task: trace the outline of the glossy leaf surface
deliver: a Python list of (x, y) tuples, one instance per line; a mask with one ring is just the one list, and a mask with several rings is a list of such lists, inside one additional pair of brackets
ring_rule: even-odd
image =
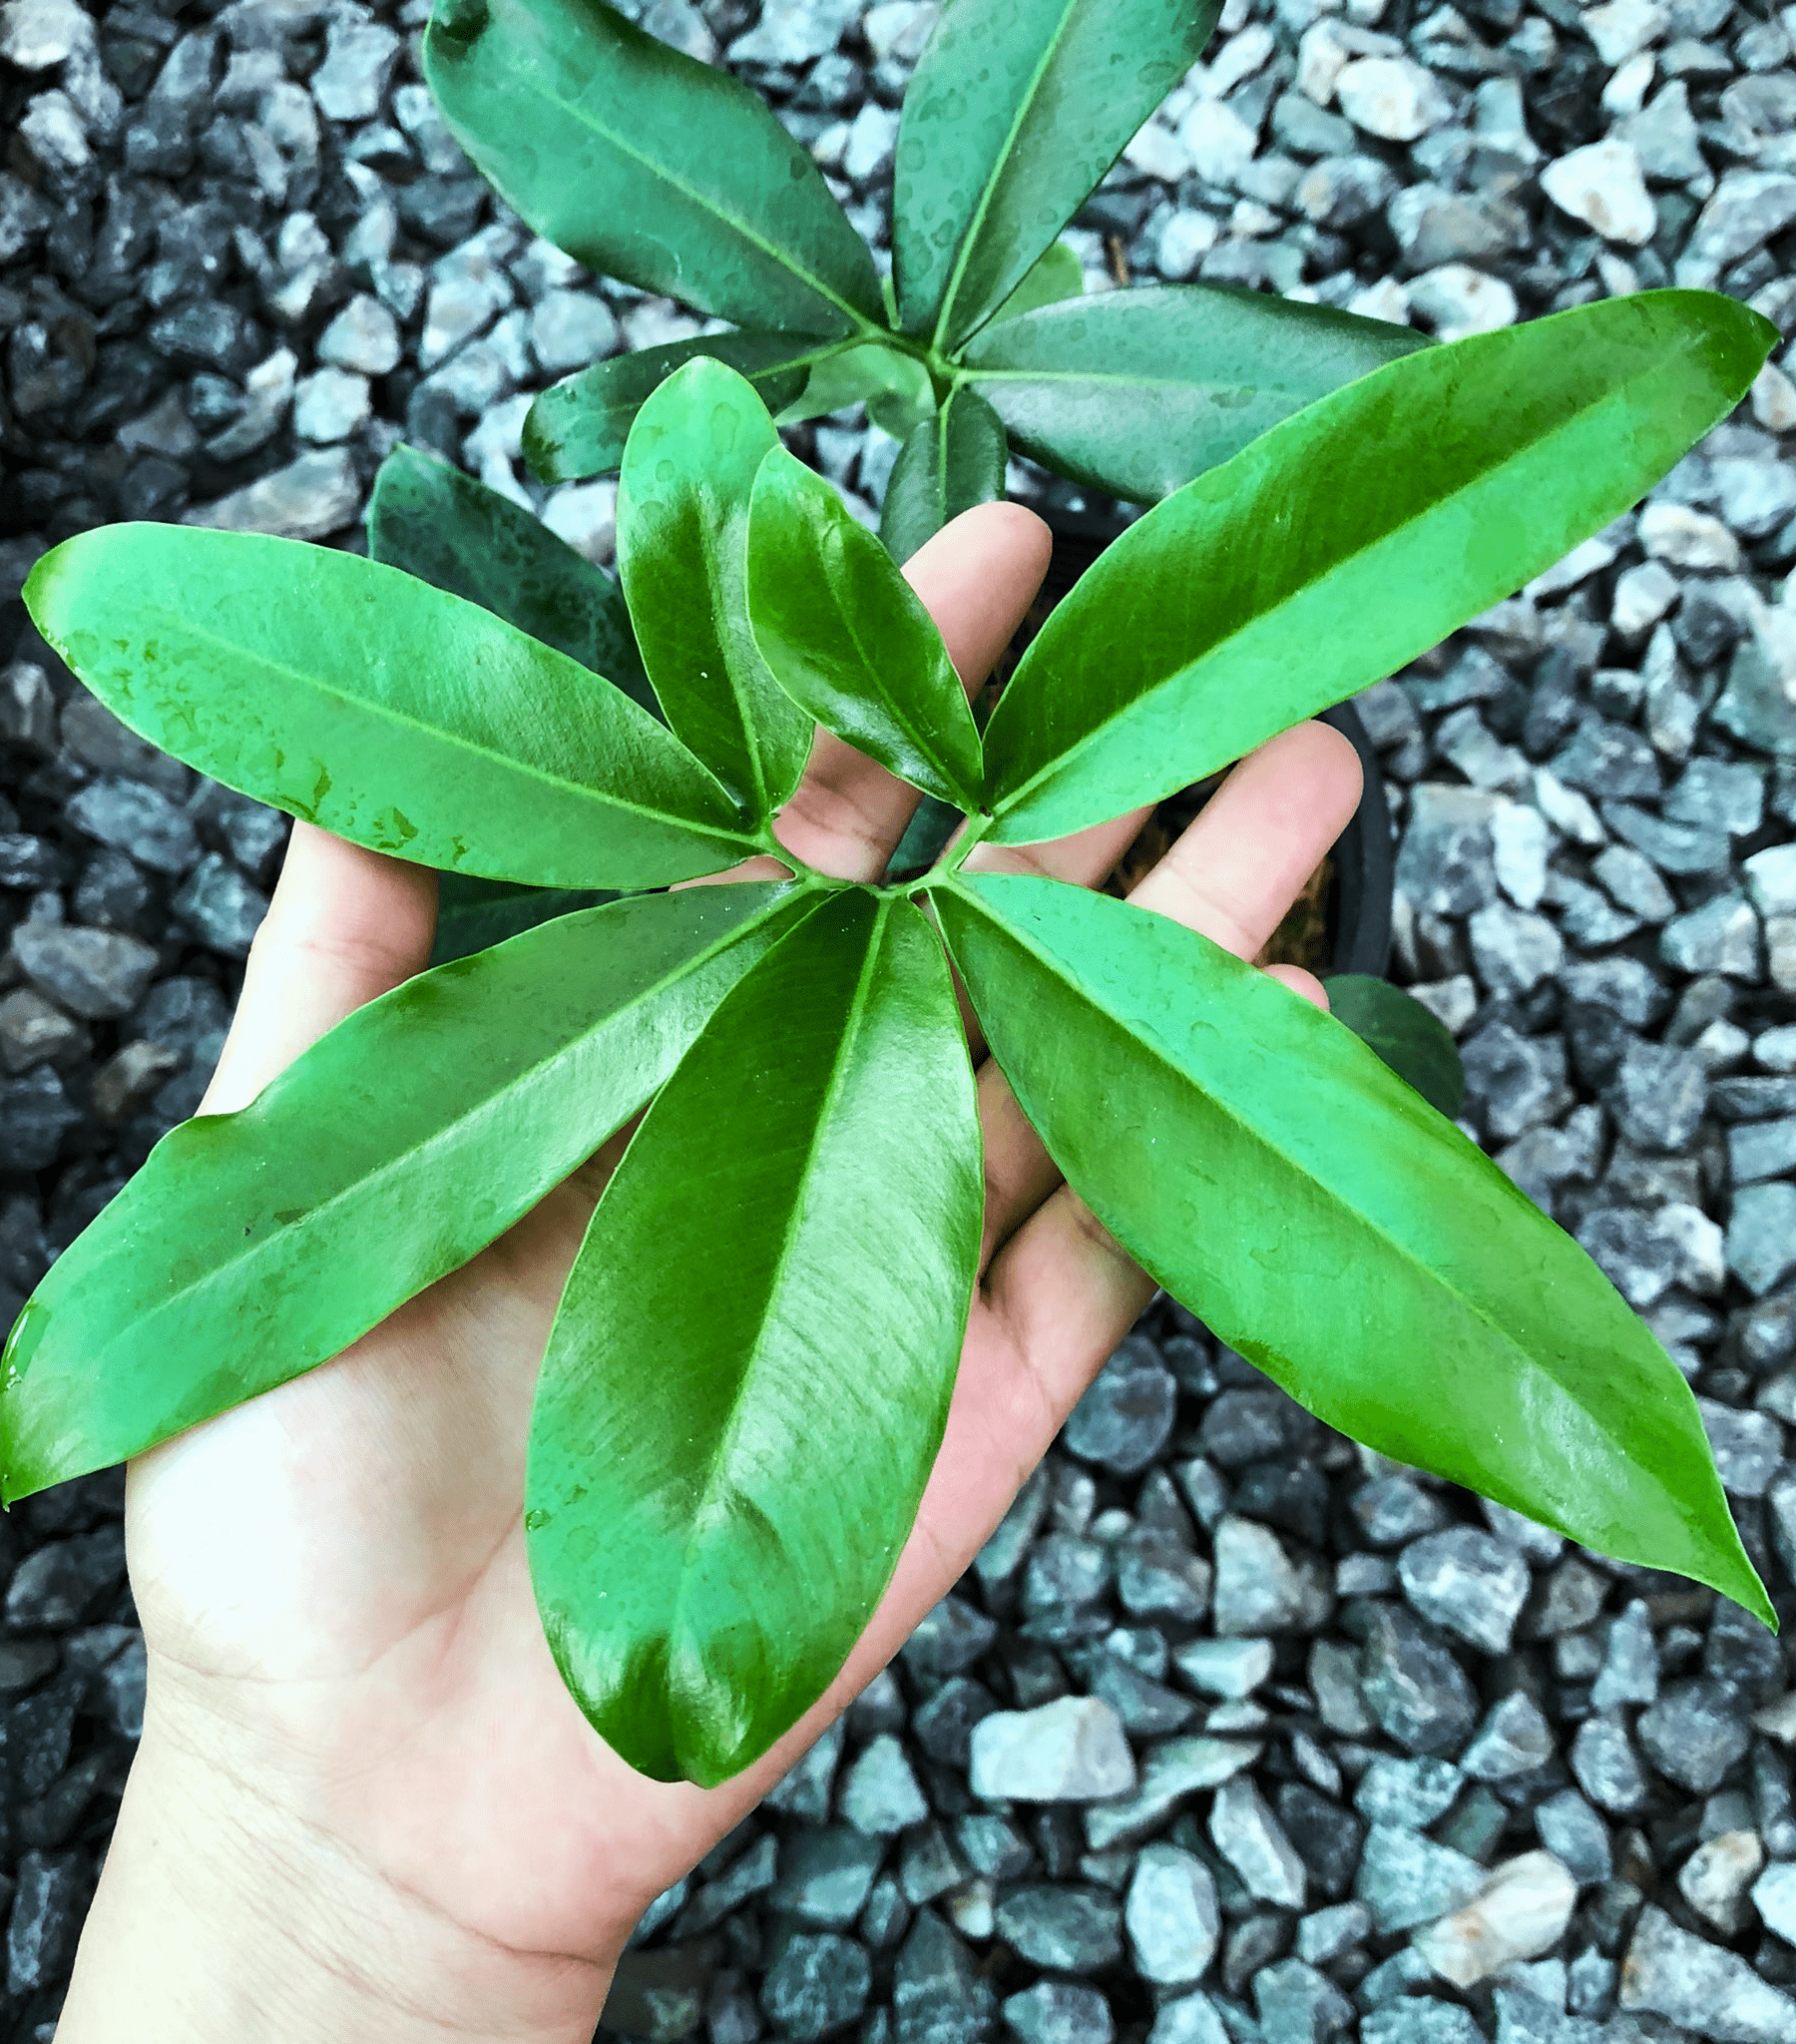
[(1378, 977), (1337, 973), (1324, 982), (1332, 1014), (1372, 1049), (1376, 1055), (1444, 1116), (1456, 1119), (1464, 1106), (1466, 1087), (1462, 1063), (1452, 1034), (1434, 1014), (1405, 991)]
[(986, 327), (963, 351), (976, 390), (995, 408), (1018, 443), (1034, 457), (1094, 487), (1128, 500), (1152, 503), (1235, 454), (1280, 420), (1364, 373), (1431, 344), (1408, 327), (1252, 291), (1202, 284), (1123, 289), (1060, 302)]
[(905, 94), (896, 155), (893, 244), (901, 324), (951, 349), (1001, 305), (1027, 275), (1157, 104), (1170, 92), (1199, 54), (1219, 13), (1218, 0), (959, 0), (944, 9)]
[(911, 1526), (944, 1426), (975, 1276), (982, 1209), (981, 1148), (971, 1073), (946, 959), (917, 909), (856, 890), (834, 895), (737, 985), (650, 1110), (599, 1207), (555, 1323), (533, 1414), (526, 1517), (532, 1574), (548, 1638), (567, 1683), (600, 1734), (640, 1773), (712, 1785), (739, 1771), (791, 1726), (834, 1676), (881, 1596)]
[(993, 323), (1013, 317), (1043, 305), (1083, 295), (1085, 290), (1084, 265), (1075, 250), (1064, 241), (1057, 241), (1048, 248), (1011, 294), (993, 315)]
[(119, 1461), (334, 1356), (416, 1292), (468, 1261), (588, 1158), (668, 1077), (722, 995), (815, 900), (788, 886), (758, 884), (654, 895), (587, 911), (417, 977), (349, 1016), (236, 1113), (192, 1119), (167, 1136), (129, 1186), (57, 1262), (22, 1314), (8, 1348), (0, 1420), (6, 1500)]
[(894, 559), (903, 563), (949, 520), (978, 503), (999, 500), (1004, 496), (1008, 451), (1005, 429), (996, 412), (968, 387), (955, 388), (941, 410), (907, 435), (891, 471), (881, 511), (880, 537)]
[(631, 426), (644, 401), (670, 376), (694, 357), (709, 357), (723, 362), (751, 381), (768, 409), (777, 411), (802, 393), (814, 361), (832, 349), (780, 333), (746, 330), (678, 340), (603, 360), (551, 386), (537, 398), (527, 415), (522, 437), (524, 455), (534, 473), (546, 481), (579, 479), (619, 468)]
[(754, 483), (747, 560), (747, 609), (756, 643), (779, 684), (811, 719), (925, 791), (969, 809), (976, 807), (983, 778), (979, 738), (965, 692), (935, 624), (879, 539), (859, 525), (829, 482), (779, 448), (768, 454)]
[(751, 495), (761, 460), (779, 444), (766, 410), (744, 379), (714, 359), (697, 358), (680, 368), (644, 405), (631, 431), (619, 480), (618, 568), (649, 674), (672, 727), (739, 800), (751, 825), (765, 820), (789, 794), (802, 772), (813, 735), (812, 723), (773, 679), (750, 633), (743, 582)]
[(1226, 765), (1273, 735), (1384, 677), (1556, 561), (1635, 501), (1749, 388), (1776, 331), (1750, 309), (1720, 294), (1672, 289), (1601, 301), (1526, 325), (1420, 351), (1382, 367), (1277, 425), (1226, 464), (1199, 477), (1131, 525), (1054, 611), (1006, 689), (985, 733), (996, 841), (1026, 842), (1064, 834), (1162, 796)]
[(522, 506), (442, 460), (403, 444), (388, 455), (377, 473), (367, 515), (368, 556), (480, 606), (613, 682), (651, 715), (661, 715), (644, 671), (624, 599), (614, 581)]
[(779, 424), (795, 423), (863, 403), (881, 427), (899, 437), (935, 406), (934, 389), (927, 369), (919, 357), (875, 340), (834, 352), (815, 363), (802, 393), (777, 414)]
[(1463, 1483), (1605, 1553), (1696, 1577), (1769, 1618), (1771, 1609), (1737, 1539), (1688, 1385), (1597, 1268), (1491, 1161), (1333, 1019), (1198, 934), (1106, 896), (1040, 879), (978, 875), (933, 892), (943, 927), (997, 1060), (1071, 1186), (1156, 1280), (1311, 1411), (1381, 1453)]
[(453, 873), (440, 875), (437, 922), (430, 960), (432, 966), (464, 958), (563, 915), (603, 904), (614, 896), (603, 890), (541, 889)]
[(590, 268), (730, 320), (810, 334), (832, 334), (883, 322), (881, 291), (868, 249), (829, 194), (818, 169), (758, 96), (724, 72), (672, 49), (597, 0), (441, 0), (425, 37), (424, 71), (445, 121), (482, 174), (533, 229)]
[(694, 757), (624, 693), (476, 606), (376, 562), (293, 540), (187, 527), (126, 523), (76, 536), (39, 561), (24, 590), (34, 621), (73, 670), (131, 729), (217, 780), (352, 841), (423, 864), (545, 886), (652, 886), (720, 869), (744, 853), (730, 800)]

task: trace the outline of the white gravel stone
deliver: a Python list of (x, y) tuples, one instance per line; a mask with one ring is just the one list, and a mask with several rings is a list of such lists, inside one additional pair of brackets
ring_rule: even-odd
[(1660, 2014), (1725, 2044), (1787, 2044), (1796, 2034), (1796, 2001), (1755, 1976), (1746, 1959), (1685, 1932), (1660, 1910), (1650, 1904), (1642, 1913), (1623, 1962), (1618, 1985), (1618, 2003), (1624, 2011), (1640, 2010)]
[(340, 530), (354, 521), (361, 506), (361, 490), (350, 455), (341, 447), (311, 452), (208, 506), (197, 507), (184, 515), (184, 523), (234, 531), (260, 532), (295, 538), (317, 539)]
[(1583, 10), (1579, 24), (1607, 66), (1617, 66), (1661, 39), (1667, 26), (1667, 12), (1654, 0), (1606, 0), (1606, 4)]
[(1369, 57), (1347, 63), (1335, 81), (1335, 95), (1343, 113), (1361, 130), (1389, 141), (1412, 142), (1451, 119), (1454, 105), (1431, 72), (1406, 57)]
[(1640, 513), (1638, 532), (1641, 543), (1651, 557), (1685, 569), (1736, 572), (1742, 563), (1738, 542), (1719, 519), (1687, 505), (1661, 500), (1648, 503)]
[(385, 375), (398, 365), (401, 349), (398, 326), (391, 311), (375, 297), (364, 292), (351, 299), (324, 329), (317, 342), (317, 355), (324, 364), (369, 376)]
[(295, 389), (293, 409), (293, 428), (299, 439), (315, 444), (336, 444), (346, 439), (371, 413), (368, 378), (327, 366), (300, 380)]
[(1209, 183), (1230, 187), (1254, 157), (1257, 140), (1253, 130), (1231, 109), (1213, 100), (1201, 99), (1195, 102), (1180, 124), (1176, 138), (1186, 152), (1197, 175)]
[(67, 62), (75, 53), (91, 46), (95, 35), (91, 16), (73, 0), (10, 0), (0, 11), (0, 58), (25, 71), (39, 72)]
[(1725, 1935), (1735, 1936), (1745, 1921), (1745, 1895), (1764, 1863), (1764, 1847), (1757, 1833), (1751, 1830), (1735, 1830), (1722, 1833), (1699, 1846), (1680, 1869), (1676, 1885), (1690, 1906)]
[(1612, 120), (1625, 119), (1637, 113), (1643, 104), (1656, 72), (1656, 60), (1650, 51), (1640, 50), (1619, 64), (1605, 85), (1601, 97), (1602, 107)]
[(604, 478), (588, 483), (566, 485), (551, 494), (541, 512), (544, 524), (593, 562), (608, 565), (615, 555), (617, 494), (616, 478)]
[(1407, 289), (1409, 304), (1432, 322), (1440, 340), (1450, 341), (1514, 324), (1519, 308), (1515, 292), (1507, 282), (1462, 262), (1443, 263), (1410, 280)]
[(991, 1714), (974, 1727), (971, 1743), (971, 1785), (974, 1795), (983, 1799), (1038, 1801), (1094, 1801), (1125, 1793), (1135, 1786), (1135, 1768), (1119, 1715), (1100, 1699), (1066, 1697), (1029, 1712)]
[(1771, 846), (1748, 857), (1742, 867), (1747, 895), (1762, 916), (1796, 913), (1796, 842)]
[(1216, 245), (1220, 232), (1217, 222), (1208, 214), (1192, 209), (1178, 209), (1170, 214), (1161, 230), (1156, 260), (1160, 275), (1172, 281), (1186, 280), (1195, 274), (1204, 256)]
[(1626, 570), (1616, 579), (1611, 606), (1610, 622), (1617, 634), (1625, 638), (1636, 639), (1642, 637), (1667, 614), (1679, 596), (1679, 583), (1661, 561), (1649, 560)]
[(1607, 240), (1636, 248), (1650, 241), (1657, 228), (1657, 210), (1646, 189), (1639, 158), (1626, 142), (1609, 139), (1575, 150), (1548, 166), (1541, 176), (1542, 187), (1557, 207), (1590, 227)]
[(1465, 1989), (1513, 1965), (1548, 1952), (1566, 1932), (1576, 1897), (1576, 1885), (1567, 1867), (1551, 1853), (1537, 1849), (1498, 1867), (1488, 1887), (1469, 1905), (1420, 1931), (1413, 1943), (1440, 1976)]
[(1777, 364), (1767, 361), (1755, 379), (1750, 392), (1751, 408), (1758, 423), (1770, 431), (1782, 434), (1796, 431), (1796, 382)]
[(1553, 834), (1540, 810), (1523, 802), (1506, 802), (1494, 812), (1491, 823), (1493, 862), (1498, 882), (1510, 899), (1523, 909), (1534, 909), (1545, 893)]

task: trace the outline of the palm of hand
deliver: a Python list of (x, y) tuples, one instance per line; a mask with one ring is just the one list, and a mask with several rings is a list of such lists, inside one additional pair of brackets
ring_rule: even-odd
[[(610, 1162), (604, 1153), (485, 1254), (394, 1315), (341, 1357), (169, 1443), (133, 1464), (127, 1501), (131, 1570), (151, 1656), (150, 1727), (228, 1754), (226, 1766), (375, 1875), (476, 1939), (517, 1953), (609, 1964), (644, 1906), (739, 1817), (894, 1651), (966, 1565), (1151, 1288), (1056, 1175), (993, 1067), (979, 1080), (988, 1169), (987, 1254), (945, 1444), (891, 1591), (832, 1692), (766, 1761), (713, 1792), (637, 1777), (595, 1737), (563, 1686), (542, 1638), (526, 1565), (521, 1505), (531, 1396), (555, 1306)], [(208, 1108), (236, 1107), (341, 1015), (418, 968), (428, 950), (434, 880), (300, 826)], [(1251, 956), (1353, 809), (1358, 771), (1344, 741), (1314, 725), (1285, 736), (1244, 765), (1135, 896)], [(985, 507), (933, 542), (908, 568), (969, 683), (983, 676), (1014, 628), (1046, 563), (1041, 527), (1015, 507)], [(781, 818), (780, 836), (811, 863), (851, 878), (878, 874), (916, 796), (846, 748), (821, 736), (805, 785)], [(1130, 817), (1056, 845), (991, 858), (1088, 884), (1103, 878), (1139, 824)]]

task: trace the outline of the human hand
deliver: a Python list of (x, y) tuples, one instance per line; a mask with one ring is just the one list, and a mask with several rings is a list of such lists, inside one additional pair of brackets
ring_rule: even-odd
[[(543, 1638), (526, 1566), (522, 1506), (530, 1400), (561, 1288), (619, 1146), (615, 1142), (483, 1255), (403, 1307), (338, 1358), (169, 1442), (130, 1465), (126, 1533), (150, 1667), (145, 1733), (58, 2034), (68, 2044), (138, 2039), (504, 2039), (558, 2044), (591, 2036), (617, 1956), (643, 1908), (727, 1831), (887, 1660), (968, 1564), (1153, 1287), (1064, 1184), (992, 1064), (978, 1075), (988, 1180), (983, 1265), (945, 1441), (913, 1532), (881, 1607), (829, 1694), (766, 1760), (713, 1791), (637, 1777), (594, 1735), (561, 1682)], [(423, 967), (432, 940), (435, 876), (298, 826), (204, 1113), (236, 1109), (337, 1020)], [(1304, 725), (1247, 760), (1131, 897), (1252, 957), (1353, 811), (1360, 780), (1352, 748), (1327, 727)], [(1047, 562), (1047, 531), (1028, 511), (1002, 504), (967, 513), (906, 568), (970, 687), (983, 678), (1019, 623)], [(775, 827), (796, 855), (843, 878), (877, 878), (916, 801), (915, 791), (821, 733), (804, 781)], [(968, 863), (1098, 884), (1136, 834), (1139, 812), (1049, 846), (977, 849)], [(1302, 992), (1321, 998), (1309, 975), (1280, 970)]]

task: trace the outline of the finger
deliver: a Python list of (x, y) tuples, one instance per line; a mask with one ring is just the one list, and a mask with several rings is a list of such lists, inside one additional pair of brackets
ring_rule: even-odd
[[(976, 691), (1021, 624), (1047, 567), (1053, 539), (1046, 524), (1024, 506), (1002, 502), (973, 507), (936, 534), (904, 565), (903, 574), (934, 619), (969, 696)], [(920, 799), (917, 790), (833, 735), (819, 731), (801, 784), (775, 820), (775, 834), (807, 863), (845, 879), (877, 879)]]
[(249, 951), (241, 997), (222, 1056), (199, 1113), (224, 1113), (245, 1105), (280, 1071), (344, 1017), (425, 967), (433, 940), (436, 909), (436, 873), (343, 841), (302, 821), (296, 820), (270, 907)]
[[(1198, 931), (1246, 959), (1258, 954), (1355, 811), (1361, 788), (1361, 768), (1352, 745), (1331, 727), (1311, 722), (1273, 739), (1237, 766), (1185, 832), (1128, 899)], [(1011, 1152), (997, 1161), (1011, 1204), (991, 1233), (1003, 1245), (986, 1272), (986, 1296), (1043, 1382), (1055, 1409), (1069, 1409), (1094, 1370), (1124, 1332), (1152, 1287), (1145, 1278), (1129, 1282), (1125, 1258), (1069, 1187), (1055, 1188), (1060, 1174), (1015, 1105), (996, 1125)], [(1321, 997), (1320, 984), (1302, 972), (1295, 989), (1309, 998)]]

